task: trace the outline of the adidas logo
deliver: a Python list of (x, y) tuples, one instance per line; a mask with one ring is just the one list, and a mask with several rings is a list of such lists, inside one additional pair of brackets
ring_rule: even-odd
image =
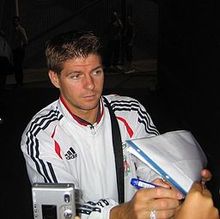
[(65, 155), (66, 159), (68, 160), (73, 159), (77, 157), (77, 154), (71, 146)]

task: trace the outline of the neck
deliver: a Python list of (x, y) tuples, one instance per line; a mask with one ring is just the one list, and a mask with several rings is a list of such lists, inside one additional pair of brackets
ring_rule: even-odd
[(78, 120), (82, 120), (83, 123), (87, 123), (94, 124), (98, 119), (101, 114), (100, 109), (100, 103), (93, 109), (89, 110), (85, 110), (74, 108), (74, 109), (66, 102), (62, 96), (60, 97), (61, 101), (66, 108), (73, 117), (74, 118)]
[(98, 115), (100, 114), (99, 109), (100, 108), (98, 105), (98, 107), (91, 111), (92, 110), (88, 111), (82, 111), (81, 110), (80, 115), (76, 114), (75, 115), (79, 117), (85, 121), (91, 124), (95, 124), (93, 123), (97, 122)]

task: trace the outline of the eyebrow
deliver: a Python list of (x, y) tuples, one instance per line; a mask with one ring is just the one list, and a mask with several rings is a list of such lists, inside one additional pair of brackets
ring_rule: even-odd
[(92, 70), (92, 71), (96, 70), (100, 68), (104, 68), (103, 67), (101, 64), (100, 66), (98, 66)]
[[(73, 71), (72, 71), (68, 73), (67, 74), (67, 75), (74, 74), (79, 74), (83, 72), (79, 70), (75, 70)], [(98, 66), (95, 68), (90, 71), (92, 72), (100, 68), (102, 69), (104, 67), (101, 65), (99, 66)]]

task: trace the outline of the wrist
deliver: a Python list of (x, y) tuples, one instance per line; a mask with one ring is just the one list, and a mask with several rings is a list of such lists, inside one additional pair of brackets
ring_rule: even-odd
[(119, 205), (118, 205), (114, 207), (110, 210), (110, 215), (109, 219), (124, 219), (129, 218), (128, 215), (129, 215), (128, 210), (129, 212), (129, 203), (124, 203)]

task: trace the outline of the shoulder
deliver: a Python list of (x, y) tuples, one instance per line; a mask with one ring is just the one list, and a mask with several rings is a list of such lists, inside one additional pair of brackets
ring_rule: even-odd
[(41, 130), (44, 130), (51, 129), (51, 125), (53, 128), (63, 117), (63, 116), (58, 106), (58, 102), (57, 100), (55, 101), (44, 108), (42, 109), (34, 115), (28, 124), (26, 128), (26, 132), (33, 132), (37, 133)]
[(120, 101), (134, 101), (138, 102), (138, 100), (132, 97), (128, 96), (123, 96), (116, 94), (110, 94), (108, 95), (103, 95), (103, 97), (107, 98), (109, 102)]
[(115, 94), (110, 94), (112, 95), (104, 95), (103, 97), (107, 99), (111, 106), (114, 111), (116, 111), (122, 109), (130, 109), (141, 108), (143, 107), (141, 103), (136, 99), (132, 97), (127, 96), (123, 96)]

